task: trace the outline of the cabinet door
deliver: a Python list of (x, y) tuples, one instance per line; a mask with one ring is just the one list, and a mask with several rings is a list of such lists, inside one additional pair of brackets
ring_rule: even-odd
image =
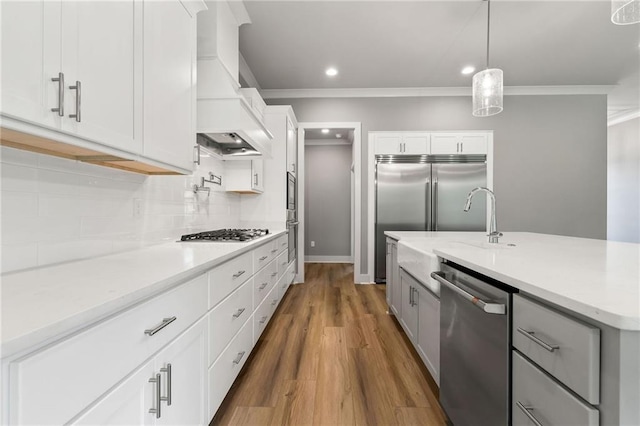
[(260, 192), (264, 192), (264, 171), (263, 169), (264, 165), (263, 160), (252, 160), (251, 163), (252, 174), (251, 181), (251, 188), (256, 191)]
[(388, 276), (390, 277), (392, 286), (391, 293), (391, 308), (396, 317), (400, 318), (402, 311), (402, 286), (400, 285), (400, 281), (399, 268), (397, 262), (397, 245), (394, 241), (391, 245), (391, 272)]
[(416, 343), (416, 336), (418, 319), (418, 315), (415, 292), (418, 283), (402, 269), (400, 272), (400, 284), (402, 288), (402, 309), (400, 318), (400, 322), (411, 341)]
[(61, 3), (53, 1), (2, 1), (0, 5), (2, 18), (1, 25), (2, 52), (1, 71), (1, 102), (2, 114), (30, 122), (56, 128), (60, 126), (61, 118), (58, 113), (50, 110), (59, 106), (59, 82), (51, 81), (62, 71), (60, 60), (60, 13)]
[[(206, 403), (207, 399), (207, 371), (206, 318), (203, 318), (167, 347), (155, 359), (155, 371), (161, 373), (162, 383), (162, 396), (167, 397), (171, 396), (171, 405), (163, 401), (161, 415), (155, 424), (162, 425), (201, 425), (207, 423)], [(169, 391), (169, 373), (171, 386)], [(168, 367), (169, 363), (171, 365), (170, 373)]]
[(487, 134), (448, 133), (431, 134), (431, 154), (487, 154)]
[(417, 302), (418, 314), (417, 349), (426, 366), (436, 383), (439, 384), (439, 350), (440, 346), (439, 342), (440, 336), (440, 301), (434, 294), (422, 286), (418, 286), (418, 290), (415, 297)]
[(375, 137), (375, 154), (398, 154), (402, 153), (402, 135), (399, 133), (392, 133), (388, 134), (377, 134)]
[(155, 415), (148, 412), (153, 406), (154, 384), (147, 381), (154, 376), (153, 362), (149, 361), (136, 372), (110, 392), (97, 403), (71, 424), (79, 425), (150, 425), (154, 423)]
[(287, 171), (291, 173), (295, 176), (297, 172), (297, 130), (294, 125), (292, 121), (287, 117), (287, 157)]
[(460, 149), (461, 153), (466, 154), (487, 154), (487, 136), (483, 134), (463, 134), (460, 138)]
[(402, 154), (418, 155), (429, 154), (429, 140), (430, 138), (428, 133), (407, 133), (403, 134), (402, 141)]
[[(65, 118), (62, 123), (62, 129), (94, 141), (135, 153), (141, 152), (142, 94), (141, 90), (142, 68), (142, 32), (141, 21), (142, 3), (138, 0), (62, 2), (62, 67), (66, 77)], [(80, 82), (79, 89), (71, 89), (70, 86), (77, 86), (76, 82)], [(73, 119), (70, 114), (80, 115)]]
[(144, 5), (144, 155), (151, 158), (188, 170), (193, 168), (193, 148), (195, 141), (195, 130), (193, 126), (193, 68), (195, 56), (196, 20), (189, 15), (179, 0), (169, 1), (146, 1)]

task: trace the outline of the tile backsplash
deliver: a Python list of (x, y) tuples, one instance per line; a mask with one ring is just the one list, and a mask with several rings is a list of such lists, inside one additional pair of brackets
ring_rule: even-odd
[(155, 244), (173, 241), (182, 234), (217, 228), (240, 226), (240, 195), (224, 192), (223, 188), (211, 184), (211, 193), (201, 192), (194, 194), (192, 186), (211, 171), (218, 175), (225, 164), (219, 159), (203, 157), (201, 166), (191, 176), (148, 176), (0, 146), (1, 190), (0, 196), (1, 226), (1, 271), (6, 272), (125, 251)]

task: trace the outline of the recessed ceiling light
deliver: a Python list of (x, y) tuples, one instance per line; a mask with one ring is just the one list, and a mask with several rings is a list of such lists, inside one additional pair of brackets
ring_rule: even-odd
[(338, 133), (334, 136), (336, 136), (336, 138), (341, 138), (342, 136), (342, 135)]
[(328, 76), (332, 77), (337, 75), (338, 74), (338, 70), (336, 68), (332, 67), (326, 69), (325, 74)]
[(465, 66), (461, 71), (462, 74), (467, 75), (472, 73), (475, 71), (475, 67), (471, 66)]
[(329, 133), (329, 129), (323, 129), (320, 131), (324, 134), (328, 134)]
[(238, 138), (238, 139), (235, 140), (236, 143), (242, 143), (242, 140)]

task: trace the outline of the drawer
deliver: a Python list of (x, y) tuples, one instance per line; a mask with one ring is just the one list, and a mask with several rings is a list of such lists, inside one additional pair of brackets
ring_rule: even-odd
[(274, 245), (273, 241), (260, 246), (253, 251), (253, 259), (254, 271), (258, 271), (270, 262), (275, 258)]
[(276, 239), (276, 244), (275, 242), (278, 252), (279, 254), (283, 251), (287, 252), (288, 244), (288, 236), (287, 234), (283, 234)]
[(209, 314), (209, 365), (211, 365), (222, 352), (234, 336), (251, 315), (253, 311), (253, 277), (235, 291), (214, 309)]
[(536, 424), (525, 412), (527, 412), (541, 424), (548, 426), (559, 425), (571, 425), (594, 426), (599, 424), (599, 411), (585, 403), (568, 391), (561, 385), (515, 351), (513, 351), (513, 365), (512, 414), (513, 426), (532, 426)]
[(277, 280), (277, 264), (273, 261), (257, 273), (254, 277), (254, 286), (253, 304), (254, 308), (259, 305), (274, 286)]
[[(594, 327), (517, 294), (513, 298), (513, 346), (549, 373), (590, 403), (599, 404), (600, 370), (600, 330)], [(556, 347), (556, 350), (549, 347), (545, 348), (545, 344)]]
[[(123, 312), (59, 343), (10, 364), (10, 380), (12, 384), (10, 395), (10, 424), (61, 424), (68, 421), (81, 410), (88, 406), (110, 388), (206, 313), (207, 279), (204, 273), (199, 277), (163, 294)], [(152, 335), (145, 334), (145, 330), (154, 328), (164, 323), (163, 318), (177, 318)]]
[(229, 294), (254, 274), (253, 263), (253, 254), (249, 252), (232, 259), (215, 268), (209, 272), (209, 308), (212, 308), (225, 298)]
[(278, 280), (284, 274), (288, 266), (288, 252), (286, 251), (282, 253), (276, 258), (276, 261), (278, 273)]
[[(273, 310), (271, 305), (272, 301), (270, 297), (267, 297), (258, 307), (255, 312), (253, 319), (254, 323), (253, 328), (254, 332), (253, 341), (254, 345), (256, 344), (259, 338), (263, 332), (272, 316)], [(277, 290), (274, 286), (271, 290), (272, 293)]]
[(247, 359), (253, 347), (253, 324), (251, 320), (246, 322), (234, 339), (209, 370), (208, 376), (209, 386), (209, 419), (213, 417)]

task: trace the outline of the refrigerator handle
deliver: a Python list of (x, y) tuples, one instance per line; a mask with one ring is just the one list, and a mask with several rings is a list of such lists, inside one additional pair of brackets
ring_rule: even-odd
[(437, 177), (438, 176), (434, 177), (433, 190), (434, 194), (433, 195), (433, 229), (434, 231), (438, 231), (438, 219), (437, 215), (438, 207), (438, 181)]
[(428, 231), (432, 231), (432, 223), (431, 219), (432, 214), (431, 209), (431, 179), (427, 177), (426, 184), (426, 230)]

